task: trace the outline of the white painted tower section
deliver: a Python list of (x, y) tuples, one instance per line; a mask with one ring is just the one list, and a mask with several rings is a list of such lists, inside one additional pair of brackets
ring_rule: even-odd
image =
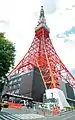
[(53, 98), (57, 99), (58, 101), (58, 105), (59, 105), (61, 110), (64, 109), (65, 106), (70, 106), (67, 101), (63, 92), (63, 91), (57, 88), (52, 88), (54, 89), (48, 89), (44, 92), (46, 92), (46, 97), (47, 99), (52, 98), (52, 94), (53, 94)]
[(40, 16), (39, 19), (37, 27), (35, 28), (35, 32), (36, 31), (42, 27), (43, 27), (47, 30), (50, 31), (47, 25), (46, 24), (46, 20), (44, 14), (43, 6), (41, 6)]

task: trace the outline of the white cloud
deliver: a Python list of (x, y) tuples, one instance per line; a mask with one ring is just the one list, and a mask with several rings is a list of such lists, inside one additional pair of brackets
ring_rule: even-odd
[(41, 3), (44, 7), (46, 15), (47, 14), (54, 13), (55, 12), (57, 8), (57, 4), (56, 0), (41, 0)]
[[(39, 14), (38, 10), (39, 12), (40, 8), (38, 0), (34, 1), (36, 0), (29, 1), (31, 0), (10, 0), (12, 1), (8, 0), (7, 1), (6, 0), (0, 1), (0, 11), (2, 11), (1, 15), (2, 14), (3, 14), (0, 19), (1, 20), (5, 20), (9, 22), (9, 23), (6, 27), (5, 24), (0, 24), (0, 31), (3, 31), (7, 33), (7, 35), (6, 36), (12, 41), (16, 44), (16, 52), (17, 50), (16, 55), (17, 53), (16, 59), (16, 63), (19, 62), (19, 61), (24, 55), (27, 51), (29, 46), (30, 46), (31, 41), (32, 42), (34, 35), (34, 31), (35, 25), (37, 20), (34, 19), (38, 18), (34, 15), (36, 15), (36, 10)], [(4, 8), (3, 9), (4, 2), (5, 4)]]
[[(0, 31), (3, 31), (7, 33), (7, 37), (16, 44), (16, 64), (18, 63), (28, 50), (32, 41), (33, 41), (34, 35), (35, 34), (34, 29), (37, 24), (37, 23), (39, 16), (40, 6), (43, 5), (44, 5), (45, 15), (47, 20), (46, 20), (51, 32), (50, 35), (53, 41), (53, 45), (55, 46), (57, 52), (62, 60), (70, 70), (73, 67), (75, 67), (74, 60), (75, 62), (74, 52), (75, 54), (75, 49), (73, 46), (73, 44), (68, 44), (63, 42), (65, 38), (59, 39), (56, 38), (56, 36), (58, 33), (62, 33), (66, 30), (71, 28), (74, 24), (75, 26), (75, 7), (72, 6), (75, 5), (75, 0), (39, 0), (4, 0), (0, 0), (0, 20), (3, 20), (7, 22), (7, 24), (3, 23), (0, 23)], [(74, 36), (69, 36), (69, 39), (72, 39), (74, 42)]]
[(63, 37), (62, 39), (56, 39), (56, 41), (54, 41), (54, 46), (56, 50), (58, 55), (59, 55), (60, 58), (69, 70), (71, 71), (71, 69), (75, 67), (75, 55), (74, 57), (75, 51), (75, 46), (74, 48), (73, 44), (69, 43), (69, 42), (65, 44), (64, 41)]
[[(56, 36), (59, 32), (60, 35), (66, 31), (67, 30), (72, 28), (72, 26), (75, 26), (75, 13), (74, 15), (75, 11), (75, 8), (73, 7), (72, 7), (75, 3), (75, 1), (71, 0), (67, 1), (68, 0), (64, 1), (66, 0), (60, 0), (58, 7), (59, 8), (55, 13), (51, 14), (48, 20), (48, 25), (49, 25), (51, 29), (51, 33), (50, 34), (52, 35), (50, 35), (52, 39), (54, 47), (55, 47), (58, 54), (63, 62), (67, 67), (69, 70), (70, 70), (75, 67), (75, 55), (74, 57), (75, 51), (75, 34), (69, 35), (69, 37), (65, 36), (65, 35), (60, 38), (56, 38)], [(64, 40), (65, 40), (67, 39), (71, 42), (65, 42), (64, 44)]]

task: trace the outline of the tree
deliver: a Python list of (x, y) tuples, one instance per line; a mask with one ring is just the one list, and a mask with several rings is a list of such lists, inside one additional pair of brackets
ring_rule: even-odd
[[(15, 48), (14, 44), (7, 39), (5, 38), (4, 33), (0, 33), (0, 102), (2, 99), (1, 95), (2, 97), (2, 92), (4, 88), (4, 86), (8, 81), (8, 79), (6, 75), (10, 69), (14, 64), (15, 54)], [(0, 111), (1, 109), (1, 104), (0, 106)]]
[(0, 80), (3, 76), (5, 79), (6, 75), (10, 69), (12, 66), (13, 68), (15, 57), (15, 48), (14, 44), (7, 39), (5, 38), (4, 33), (0, 33)]

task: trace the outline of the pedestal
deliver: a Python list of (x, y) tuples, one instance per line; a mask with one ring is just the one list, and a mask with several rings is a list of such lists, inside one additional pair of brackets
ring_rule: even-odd
[(52, 88), (54, 89), (48, 89), (44, 92), (46, 92), (46, 97), (47, 99), (51, 99), (52, 97), (56, 99), (58, 102), (58, 104), (61, 110), (64, 109), (65, 106), (69, 106), (69, 105), (62, 90), (61, 90), (57, 88)]

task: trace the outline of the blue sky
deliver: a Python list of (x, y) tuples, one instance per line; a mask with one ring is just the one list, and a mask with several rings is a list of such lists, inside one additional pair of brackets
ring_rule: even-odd
[(50, 29), (50, 37), (56, 50), (56, 51), (60, 57), (60, 58), (69, 70), (71, 71), (71, 69), (75, 68), (75, 0), (30, 0), (0, 0), (0, 31), (5, 32), (6, 32), (6, 37), (8, 38), (15, 43), (16, 51), (16, 56), (15, 65), (18, 64), (18, 63), (26, 53), (28, 50), (30, 45), (33, 40), (35, 34), (35, 30), (34, 30), (37, 24), (39, 18), (39, 14), (41, 6), (42, 4), (44, 7), (45, 15), (47, 24)]

